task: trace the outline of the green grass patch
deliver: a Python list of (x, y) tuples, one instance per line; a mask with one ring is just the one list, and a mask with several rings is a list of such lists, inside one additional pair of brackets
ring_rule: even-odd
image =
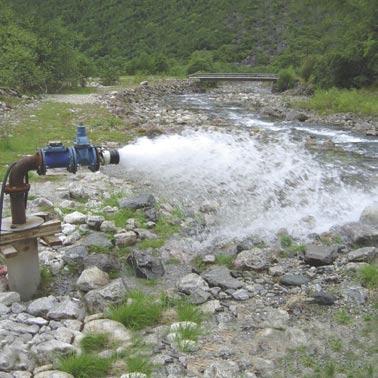
[(112, 359), (102, 358), (92, 354), (82, 354), (80, 355), (72, 355), (63, 358), (59, 361), (58, 365), (58, 369), (67, 373), (72, 374), (76, 378), (94, 378), (92, 377), (101, 378), (107, 376), (112, 364)]
[(337, 323), (340, 324), (344, 325), (351, 324), (352, 320), (351, 316), (343, 309), (339, 309), (334, 315), (334, 318)]
[(142, 210), (136, 210), (130, 209), (124, 208), (126, 209), (121, 209), (115, 213), (107, 216), (108, 221), (109, 220), (113, 220), (116, 226), (119, 227), (125, 227), (126, 223), (127, 223), (128, 219), (135, 219), (138, 224), (142, 227), (144, 227), (146, 222), (146, 219), (144, 214)]
[(180, 321), (188, 321), (196, 323), (199, 325), (203, 322), (204, 318), (204, 314), (200, 309), (200, 308), (192, 304), (185, 302), (177, 303), (176, 310), (179, 322)]
[(130, 373), (142, 373), (147, 375), (147, 377), (150, 377), (152, 373), (154, 367), (150, 360), (147, 357), (139, 355), (130, 355), (125, 358), (127, 366), (127, 372)]
[(290, 247), (293, 243), (293, 242), (292, 238), (288, 235), (281, 235), (280, 238), (280, 244), (282, 248), (286, 248)]
[(108, 334), (106, 333), (90, 333), (92, 334), (87, 334), (81, 339), (80, 344), (80, 345), (82, 349), (85, 353), (89, 353), (100, 352), (104, 350), (115, 346), (112, 343)]
[(328, 90), (317, 90), (313, 96), (307, 101), (297, 102), (295, 105), (305, 109), (317, 111), (322, 114), (343, 113), (353, 113), (370, 116), (370, 115), (377, 116), (378, 114), (378, 89), (362, 89), (358, 90), (354, 89), (339, 89), (333, 88)]
[(376, 289), (378, 286), (378, 265), (376, 264), (370, 264), (361, 268), (358, 272), (358, 276), (362, 284), (363, 285), (368, 288), (372, 289)]
[(184, 327), (180, 327), (177, 333), (178, 333), (178, 339), (181, 340), (188, 340), (195, 341), (195, 343), (198, 339), (200, 335), (201, 336), (203, 332), (200, 326), (194, 327), (186, 327), (182, 326)]
[(110, 309), (109, 314), (110, 318), (120, 322), (128, 328), (135, 330), (139, 330), (159, 323), (163, 309), (162, 303), (151, 296), (147, 295), (140, 291), (132, 291), (127, 297), (123, 303)]
[(333, 338), (329, 339), (328, 343), (331, 349), (335, 352), (340, 352), (342, 350), (343, 346), (342, 340), (337, 338)]
[(233, 266), (233, 265), (235, 258), (234, 256), (223, 254), (219, 254), (215, 256), (215, 263), (218, 265), (223, 265), (231, 269)]

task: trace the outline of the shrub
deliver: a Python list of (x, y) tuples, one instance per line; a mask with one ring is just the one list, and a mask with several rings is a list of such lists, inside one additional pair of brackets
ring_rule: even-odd
[(290, 68), (284, 69), (279, 72), (279, 77), (277, 83), (277, 90), (281, 92), (289, 89), (294, 88), (294, 87), (298, 81), (296, 78), (296, 75), (294, 70), (291, 66)]

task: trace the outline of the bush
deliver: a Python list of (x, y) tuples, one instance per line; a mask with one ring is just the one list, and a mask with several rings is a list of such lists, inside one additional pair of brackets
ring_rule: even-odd
[(277, 90), (280, 92), (293, 88), (294, 88), (298, 81), (296, 78), (296, 75), (294, 70), (291, 66), (290, 68), (284, 69), (279, 72), (279, 78), (277, 82)]
[(192, 74), (198, 72), (210, 72), (214, 70), (213, 59), (212, 54), (207, 51), (195, 51), (191, 56), (191, 57), (188, 63), (187, 70), (187, 74)]
[(118, 83), (119, 79), (119, 74), (116, 68), (112, 66), (108, 65), (110, 66), (103, 67), (100, 72), (100, 84), (107, 86), (114, 85)]

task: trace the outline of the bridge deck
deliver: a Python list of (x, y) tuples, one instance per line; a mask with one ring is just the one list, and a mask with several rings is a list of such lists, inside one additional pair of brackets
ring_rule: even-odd
[(201, 81), (277, 81), (279, 76), (275, 74), (255, 73), (250, 74), (242, 73), (197, 73), (195, 74), (189, 75), (189, 79), (198, 79)]

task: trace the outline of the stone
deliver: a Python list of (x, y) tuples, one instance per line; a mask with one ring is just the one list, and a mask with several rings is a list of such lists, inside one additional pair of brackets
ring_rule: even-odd
[(101, 223), (100, 230), (102, 232), (107, 232), (112, 233), (117, 232), (117, 228), (114, 222), (106, 220)]
[(371, 262), (375, 260), (377, 258), (378, 254), (378, 249), (374, 247), (364, 247), (352, 251), (348, 253), (347, 257), (349, 262)]
[(342, 290), (342, 294), (345, 299), (349, 302), (353, 303), (357, 305), (361, 305), (365, 303), (368, 297), (368, 290), (360, 286), (356, 285), (356, 286), (343, 287)]
[(76, 246), (72, 246), (62, 249), (62, 257), (65, 263), (66, 263), (73, 266), (79, 267), (83, 266), (83, 263), (85, 258), (88, 254), (88, 250), (86, 246), (82, 245), (74, 245)]
[(153, 255), (153, 252), (146, 250), (148, 251), (133, 251), (131, 255), (127, 259), (128, 263), (132, 266), (135, 272), (137, 277), (141, 278), (150, 279), (156, 279), (161, 277), (165, 274), (165, 270), (160, 258)]
[(287, 121), (294, 121), (299, 120), (297, 121), (303, 122), (307, 120), (308, 118), (308, 116), (304, 113), (293, 110), (287, 113), (285, 118), (286, 118)]
[(255, 370), (259, 375), (264, 376), (270, 376), (275, 367), (274, 361), (255, 356), (253, 356), (251, 360), (251, 362)]
[(140, 240), (150, 240), (157, 239), (158, 237), (156, 234), (148, 230), (139, 228), (134, 229), (134, 231), (135, 232), (136, 232)]
[(221, 360), (223, 361), (218, 361), (210, 363), (210, 364), (205, 370), (203, 374), (203, 378), (224, 378), (237, 377), (239, 372), (239, 368), (236, 362), (232, 361), (225, 361)]
[(15, 303), (12, 303), (11, 308), (12, 313), (17, 314), (24, 312), (26, 310), (26, 306), (20, 303), (17, 302), (13, 302)]
[(286, 329), (287, 327), (288, 322), (290, 318), (288, 312), (282, 309), (268, 308), (264, 314), (264, 318), (262, 322), (259, 324), (260, 329), (261, 328)]
[(199, 289), (195, 289), (187, 298), (187, 299), (190, 303), (198, 305), (199, 304), (205, 303), (207, 300), (211, 298), (211, 294), (209, 292)]
[(63, 356), (68, 355), (74, 352), (75, 350), (71, 344), (59, 341), (55, 339), (52, 339), (38, 344), (34, 344), (31, 348), (32, 353), (34, 354), (39, 363), (49, 363), (52, 359), (58, 356)]
[[(13, 371), (12, 374), (13, 374), (13, 378), (31, 378), (32, 376), (33, 375), (29, 372), (27, 371)], [(2, 377), (0, 374), (0, 378)]]
[(376, 202), (371, 205), (366, 207), (361, 214), (360, 218), (360, 222), (363, 223), (378, 226), (378, 202)]
[(269, 267), (268, 256), (268, 251), (265, 249), (253, 248), (253, 249), (240, 252), (236, 257), (234, 264), (235, 268), (245, 270), (250, 270), (261, 271), (265, 270)]
[(50, 296), (46, 297), (42, 297), (35, 300), (30, 303), (27, 308), (27, 312), (35, 316), (46, 316), (46, 314), (58, 304), (57, 299), (53, 296)]
[(62, 233), (67, 236), (73, 234), (76, 230), (76, 226), (72, 224), (67, 223), (62, 225)]
[(239, 301), (243, 301), (248, 300), (250, 296), (248, 290), (242, 288), (235, 291), (231, 294), (234, 299)]
[(7, 320), (0, 320), (0, 329), (2, 329), (17, 333), (27, 333), (34, 334), (38, 333), (39, 329), (39, 326), (35, 325), (30, 325), (6, 319)]
[(76, 282), (76, 286), (81, 290), (85, 292), (104, 286), (109, 283), (109, 278), (108, 274), (104, 272), (95, 266), (93, 266), (84, 270), (81, 274)]
[(82, 212), (75, 211), (75, 212), (65, 215), (63, 219), (65, 223), (76, 224), (82, 224), (86, 223), (87, 216), (81, 213)]
[(307, 284), (309, 281), (309, 279), (302, 274), (298, 273), (285, 273), (280, 279), (280, 283), (286, 286), (299, 286)]
[(47, 313), (47, 317), (54, 320), (69, 319), (84, 319), (85, 314), (85, 310), (80, 301), (71, 299), (67, 298), (58, 304), (52, 309)]
[(343, 236), (345, 240), (351, 244), (362, 247), (365, 246), (378, 246), (378, 226), (373, 225), (365, 223), (352, 222), (343, 225), (343, 226), (337, 229), (341, 236)]
[(107, 285), (102, 288), (89, 291), (84, 297), (84, 299), (88, 307), (89, 311), (94, 312), (100, 312), (106, 309), (110, 305), (117, 304), (123, 301), (129, 289), (126, 284), (126, 282), (123, 278), (119, 278), (112, 281)]
[(10, 308), (9, 307), (5, 305), (0, 303), (0, 316), (3, 315), (8, 314), (6, 313), (10, 312)]
[(269, 268), (269, 272), (271, 276), (276, 277), (281, 276), (283, 275), (285, 271), (283, 266), (277, 265)]
[(318, 304), (323, 305), (327, 305), (329, 306), (334, 304), (336, 300), (336, 297), (333, 295), (328, 293), (323, 290), (318, 290), (313, 296), (313, 301)]
[(213, 313), (219, 312), (223, 310), (223, 308), (219, 300), (217, 299), (213, 299), (215, 300), (211, 300), (206, 303), (201, 305), (200, 307), (203, 312), (206, 313), (215, 314)]
[(21, 300), (19, 293), (10, 291), (8, 292), (0, 292), (0, 304), (7, 306), (11, 305), (16, 302), (20, 302)]
[(216, 286), (220, 287), (224, 289), (238, 289), (243, 286), (242, 282), (232, 277), (230, 271), (227, 267), (223, 266), (219, 266), (217, 267), (213, 267), (207, 270), (200, 275), (207, 281), (210, 286)]
[(307, 244), (305, 247), (304, 261), (310, 265), (318, 266), (323, 265), (328, 265), (333, 263), (337, 256), (337, 248), (333, 246), (322, 246), (314, 244)]
[(56, 370), (48, 370), (36, 374), (35, 373), (34, 378), (74, 378), (74, 376), (68, 373)]
[(140, 195), (128, 198), (121, 199), (119, 202), (119, 206), (122, 208), (136, 209), (143, 208), (149, 208), (154, 207), (156, 201), (153, 195), (149, 194), (140, 194)]
[(132, 332), (127, 329), (122, 323), (113, 320), (107, 319), (96, 319), (91, 321), (90, 321), (85, 324), (82, 332), (85, 334), (88, 333), (104, 333), (108, 334), (111, 340), (122, 345), (123, 347), (127, 347), (131, 345), (132, 337)]
[(150, 208), (146, 208), (144, 211), (145, 216), (148, 221), (153, 222), (157, 222), (158, 218), (158, 213), (156, 209), (152, 207)]
[(105, 219), (103, 216), (99, 215), (88, 215), (86, 222), (89, 228), (99, 231), (101, 226)]
[(199, 275), (194, 273), (190, 273), (190, 274), (185, 275), (180, 281), (178, 285), (178, 290), (188, 295), (195, 291), (199, 289), (205, 291), (209, 290), (209, 286), (205, 280)]
[(127, 231), (125, 232), (124, 232), (117, 234), (114, 235), (116, 247), (117, 246), (123, 247), (128, 246), (130, 246), (135, 245), (138, 239), (138, 235), (133, 231)]
[(44, 208), (49, 209), (51, 209), (50, 210), (54, 208), (54, 204), (49, 200), (47, 198), (41, 197), (39, 198), (38, 198), (33, 201), (33, 205)]
[(93, 232), (86, 236), (82, 239), (81, 244), (88, 247), (95, 247), (107, 249), (107, 248), (111, 249), (113, 246), (107, 235), (101, 232)]
[(94, 253), (89, 255), (84, 258), (84, 267), (87, 268), (93, 266), (95, 266), (105, 272), (111, 272), (118, 271), (121, 269), (121, 265), (117, 257), (111, 254), (107, 253), (104, 254), (100, 253)]

